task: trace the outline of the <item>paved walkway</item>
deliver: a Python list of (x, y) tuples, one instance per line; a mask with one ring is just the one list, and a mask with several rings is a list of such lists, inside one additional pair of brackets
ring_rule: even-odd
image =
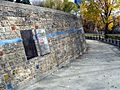
[(67, 66), (61, 69), (54, 73), (50, 76), (39, 82), (31, 86), (24, 90), (120, 90), (120, 52), (116, 47), (103, 43), (96, 41), (91, 40), (87, 40), (87, 42), (89, 45), (89, 49), (87, 53), (82, 56), (78, 59), (77, 59), (73, 62), (72, 62)]

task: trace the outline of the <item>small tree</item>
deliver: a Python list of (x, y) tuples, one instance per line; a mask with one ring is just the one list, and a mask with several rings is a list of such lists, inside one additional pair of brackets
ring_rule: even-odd
[(62, 6), (63, 6), (62, 10), (66, 12), (71, 12), (73, 9), (73, 11), (77, 11), (78, 9), (76, 4), (72, 2), (67, 1), (69, 0), (64, 0)]
[(67, 0), (62, 0), (64, 1), (60, 0), (46, 0), (43, 5), (43, 7), (53, 8), (54, 9), (61, 10), (67, 12), (71, 12), (72, 10), (77, 11), (78, 9), (76, 4), (72, 2), (70, 2)]

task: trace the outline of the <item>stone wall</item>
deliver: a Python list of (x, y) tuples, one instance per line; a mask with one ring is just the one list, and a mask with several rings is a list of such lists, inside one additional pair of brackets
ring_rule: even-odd
[(16, 89), (25, 90), (21, 88), (23, 88), (28, 85), (29, 85), (38, 81), (53, 71), (57, 70), (56, 69), (70, 60), (73, 60), (84, 52), (86, 48), (86, 45), (85, 38), (82, 33), (82, 26), (80, 18), (77, 17), (73, 15), (59, 11), (40, 7), (29, 5), (16, 4), (14, 3), (1, 1), (0, 4), (0, 42), (6, 40), (10, 40), (16, 38), (22, 38), (21, 35), (20, 31), (25, 30), (32, 30), (33, 34), (34, 35), (35, 35), (34, 30), (37, 29), (45, 29), (49, 45), (50, 51), (51, 52), (45, 55), (41, 55), (41, 50), (39, 49), (38, 40), (34, 39), (37, 50), (38, 56), (28, 60), (27, 59), (24, 47), (24, 44), (21, 42), (15, 42), (8, 44), (2, 45), (1, 43), (0, 48), (0, 90), (7, 88), (12, 88)]

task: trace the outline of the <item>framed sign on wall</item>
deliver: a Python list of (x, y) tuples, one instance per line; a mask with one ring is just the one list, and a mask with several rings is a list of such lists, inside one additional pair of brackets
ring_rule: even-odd
[(38, 43), (40, 51), (40, 53), (42, 56), (46, 54), (50, 53), (50, 50), (47, 38), (45, 29), (36, 29), (35, 32)]

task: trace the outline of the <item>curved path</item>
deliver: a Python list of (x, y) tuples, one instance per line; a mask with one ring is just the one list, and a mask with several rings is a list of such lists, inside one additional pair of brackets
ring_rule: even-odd
[(89, 48), (87, 52), (84, 55), (72, 62), (67, 66), (61, 69), (49, 76), (43, 80), (25, 89), (26, 90), (120, 90), (120, 51), (114, 46), (96, 41), (91, 40), (87, 40), (88, 45), (89, 43)]

